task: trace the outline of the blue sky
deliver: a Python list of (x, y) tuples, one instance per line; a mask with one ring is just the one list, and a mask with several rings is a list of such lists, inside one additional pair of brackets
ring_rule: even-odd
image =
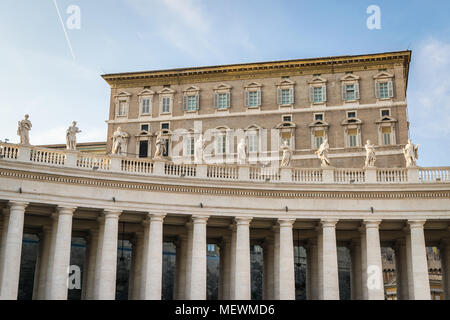
[[(411, 123), (411, 136), (414, 142), (420, 144), (419, 166), (449, 166), (450, 146), (450, 34), (450, 1), (379, 1), (375, 0), (331, 1), (281, 1), (249, 0), (231, 1), (203, 0), (56, 0), (64, 23), (71, 15), (65, 12), (70, 5), (78, 5), (81, 11), (81, 29), (66, 30), (73, 49), (74, 59), (67, 43), (53, 0), (1, 0), (0, 5), (0, 141), (6, 138), (17, 143), (16, 124), (28, 112), (33, 124), (31, 144), (65, 143), (65, 129), (76, 119), (82, 132), (77, 139), (81, 142), (105, 140), (109, 101), (109, 87), (99, 75), (106, 73), (175, 68), (182, 67), (370, 53), (411, 49), (413, 53), (408, 91), (409, 119)], [(381, 30), (370, 30), (365, 26), (368, 15), (365, 11), (369, 5), (378, 5), (381, 10)]]

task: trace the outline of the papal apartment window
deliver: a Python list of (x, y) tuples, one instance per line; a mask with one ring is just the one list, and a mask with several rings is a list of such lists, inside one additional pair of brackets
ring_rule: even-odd
[(354, 100), (356, 99), (355, 92), (355, 85), (353, 84), (349, 85), (346, 85), (346, 100)]
[(349, 129), (348, 132), (348, 145), (351, 147), (356, 147), (357, 145), (357, 129)]
[(224, 109), (229, 107), (230, 105), (230, 94), (228, 93), (218, 93), (217, 96), (217, 103), (216, 105), (218, 109)]
[(385, 81), (381, 82), (379, 81), (375, 81), (375, 93), (377, 98), (382, 99), (386, 99), (393, 98), (394, 94), (393, 83), (393, 81)]
[(281, 92), (281, 101), (283, 105), (291, 104), (291, 100), (290, 89), (282, 89)]
[(250, 153), (254, 152), (258, 152), (258, 135), (254, 133), (255, 134), (250, 134), (248, 137), (248, 150)]
[(121, 116), (126, 114), (126, 105), (127, 105), (126, 101), (120, 101), (119, 104), (119, 110), (118, 115), (120, 115)]
[(323, 121), (323, 118), (324, 120), (323, 114), (314, 114), (314, 120), (317, 121)]
[(142, 105), (141, 114), (146, 114), (150, 113), (150, 99), (148, 98), (143, 98), (142, 101)]
[(322, 87), (314, 87), (313, 91), (314, 93), (314, 103), (318, 103), (323, 102), (323, 96)]
[(170, 113), (170, 108), (171, 98), (169, 97), (163, 97), (162, 100), (162, 113)]
[(161, 127), (162, 131), (164, 129), (170, 129), (170, 124), (168, 123), (161, 123)]
[(391, 127), (382, 127), (383, 144), (386, 145), (390, 145), (391, 143), (391, 135), (392, 131)]
[(388, 116), (389, 118), (390, 114), (390, 110), (388, 109), (384, 109), (386, 110), (381, 110), (381, 117), (385, 117)]
[(292, 122), (292, 116), (290, 115), (286, 115), (282, 117), (282, 121), (285, 122)]
[(351, 112), (347, 112), (347, 118), (356, 118), (356, 112), (352, 111)]
[(147, 124), (142, 124), (141, 127), (141, 131), (147, 131), (148, 133), (149, 129), (149, 125)]
[(188, 102), (187, 109), (190, 110), (196, 110), (197, 108), (197, 96), (188, 96)]
[(199, 109), (199, 94), (194, 94), (196, 95), (184, 95), (183, 98), (183, 110), (188, 111), (194, 111)]
[(249, 107), (255, 107), (259, 106), (259, 101), (258, 97), (259, 93), (258, 91), (252, 91), (248, 92), (248, 95)]

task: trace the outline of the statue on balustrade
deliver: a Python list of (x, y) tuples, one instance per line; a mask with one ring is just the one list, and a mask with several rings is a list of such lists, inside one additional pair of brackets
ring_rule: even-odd
[(325, 138), (323, 142), (315, 153), (318, 157), (320, 159), (322, 168), (329, 167), (331, 164), (328, 157), (329, 146), (327, 138)]
[(203, 159), (203, 153), (204, 143), (202, 134), (201, 133), (195, 143), (194, 148), (194, 162), (198, 164), (202, 163)]
[(415, 167), (416, 165), (416, 161), (418, 158), (418, 149), (419, 145), (414, 145), (409, 138), (407, 143), (403, 150), (403, 152), (406, 162), (406, 167)]
[(166, 152), (166, 142), (164, 138), (162, 136), (162, 132), (159, 132), (157, 136), (155, 144), (156, 144), (156, 148), (154, 156), (155, 159), (161, 159), (161, 158)]
[(130, 138), (129, 137), (128, 133), (125, 132), (121, 130), (121, 127), (118, 127), (116, 131), (113, 133), (112, 140), (113, 138), (112, 154), (120, 155), (121, 154), (125, 152), (126, 152), (125, 147), (126, 139)]
[(77, 133), (81, 133), (81, 130), (76, 126), (77, 122), (75, 121), (73, 121), (71, 126), (66, 130), (66, 146), (68, 150), (76, 150), (76, 135)]
[(29, 132), (31, 129), (32, 125), (30, 120), (27, 119), (29, 119), (29, 115), (25, 113), (24, 120), (18, 121), (18, 128), (17, 133), (20, 138), (20, 144), (26, 145), (30, 145), (29, 140)]
[(280, 150), (282, 153), (281, 167), (289, 167), (293, 152), (292, 148), (288, 145), (288, 142), (289, 141), (285, 140), (284, 141), (280, 149)]
[(247, 150), (245, 139), (243, 136), (238, 144), (237, 149), (238, 157), (237, 161), (239, 165), (243, 165), (246, 163), (247, 157)]
[(366, 153), (365, 166), (366, 168), (375, 166), (376, 157), (375, 152), (375, 147), (371, 142), (370, 140), (367, 140), (365, 146)]

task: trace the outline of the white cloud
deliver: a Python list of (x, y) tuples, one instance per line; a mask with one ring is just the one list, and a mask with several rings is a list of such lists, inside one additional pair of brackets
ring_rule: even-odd
[(409, 106), (412, 124), (417, 126), (413, 132), (414, 136), (430, 138), (437, 135), (450, 138), (450, 76), (450, 43), (441, 41), (433, 38), (429, 38), (421, 44), (416, 56), (413, 55), (413, 66), (410, 73), (411, 80), (409, 90)]

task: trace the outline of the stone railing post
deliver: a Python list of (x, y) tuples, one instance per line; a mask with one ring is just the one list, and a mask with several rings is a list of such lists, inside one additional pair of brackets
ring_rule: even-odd
[(377, 181), (376, 172), (376, 168), (374, 167), (368, 167), (366, 168), (365, 169), (365, 182), (368, 183), (376, 183)]
[(249, 181), (249, 167), (247, 166), (241, 165), (243, 166), (238, 166), (238, 179), (241, 181)]
[(207, 177), (207, 165), (205, 164), (197, 164), (196, 167), (196, 174), (197, 178), (206, 179)]
[(407, 170), (407, 175), (408, 183), (418, 183), (420, 182), (419, 175), (419, 168), (417, 167), (408, 167)]
[(77, 151), (73, 150), (66, 150), (65, 153), (66, 157), (65, 161), (65, 165), (68, 167), (75, 168), (77, 167), (78, 153)]
[(25, 145), (19, 145), (19, 149), (17, 159), (19, 161), (29, 162), (30, 161), (31, 151), (31, 146)]
[(326, 183), (334, 183), (334, 168), (331, 167), (327, 167), (322, 169), (323, 182)]
[(153, 174), (159, 176), (163, 176), (165, 172), (165, 162), (159, 160), (155, 160), (153, 166)]
[(292, 169), (290, 168), (281, 168), (280, 171), (280, 181), (283, 182), (292, 182)]
[(110, 166), (110, 170), (114, 172), (120, 172), (121, 170), (122, 160), (122, 156), (118, 155), (110, 155), (111, 162)]

